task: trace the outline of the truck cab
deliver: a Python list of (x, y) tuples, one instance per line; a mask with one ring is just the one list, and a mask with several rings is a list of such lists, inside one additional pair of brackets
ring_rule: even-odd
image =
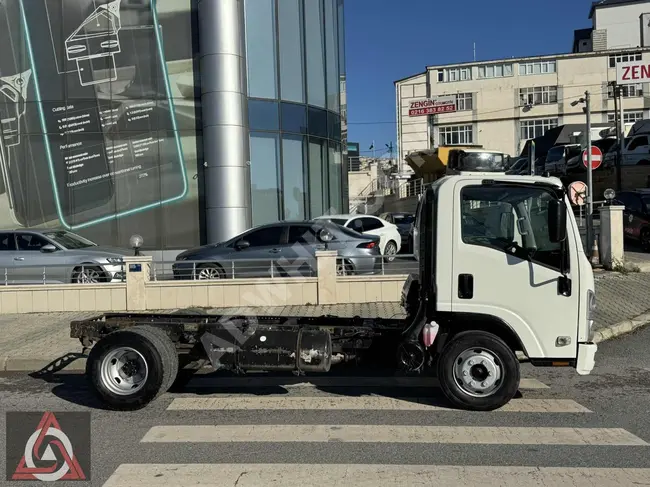
[(414, 253), (419, 262), (419, 274), (410, 276), (404, 286), (402, 300), (412, 321), (411, 328), (425, 336), (436, 335), (427, 351), (436, 358), (441, 386), (450, 401), (462, 408), (489, 409), (514, 395), (518, 387), (519, 370), (515, 352), (520, 351), (536, 366), (572, 366), (581, 374), (588, 374), (593, 369), (596, 346), (593, 342), (593, 314), (595, 310), (595, 287), (592, 269), (581, 244), (580, 233), (561, 182), (556, 178), (463, 172), (462, 176), (446, 176), (428, 186), (418, 205), (414, 230)]

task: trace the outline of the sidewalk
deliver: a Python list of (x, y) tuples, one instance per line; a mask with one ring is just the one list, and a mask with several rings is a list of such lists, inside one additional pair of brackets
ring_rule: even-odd
[[(98, 313), (55, 313), (16, 314), (0, 315), (0, 371), (38, 371), (58, 361), (57, 368), (64, 365), (66, 370), (82, 370), (86, 361), (80, 358), (81, 346), (79, 342), (69, 337), (69, 321), (95, 315)], [(625, 275), (604, 273), (596, 275), (597, 305), (596, 321), (597, 341), (601, 341), (626, 332), (650, 322), (650, 273), (637, 273)], [(398, 318), (405, 315), (398, 303), (371, 303), (367, 304), (349, 304), (322, 306), (289, 306), (273, 308), (242, 308), (215, 309), (210, 312), (221, 314), (251, 314), (288, 316), (326, 315)]]

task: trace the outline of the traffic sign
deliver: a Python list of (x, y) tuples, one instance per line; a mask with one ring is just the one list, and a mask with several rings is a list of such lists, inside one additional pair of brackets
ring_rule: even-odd
[(571, 202), (575, 205), (582, 206), (585, 204), (587, 195), (587, 186), (584, 182), (580, 181), (575, 181), (569, 185), (569, 198)]
[[(592, 169), (596, 169), (601, 166), (602, 160), (602, 152), (597, 146), (591, 146)], [(588, 153), (585, 148), (582, 155), (584, 167), (588, 167)]]

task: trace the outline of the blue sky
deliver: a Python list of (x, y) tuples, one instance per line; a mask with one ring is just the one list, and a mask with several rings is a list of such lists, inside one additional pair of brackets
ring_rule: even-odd
[(396, 141), (394, 81), (424, 71), (426, 65), (471, 61), (473, 57), (473, 43), (476, 42), (477, 60), (482, 60), (566, 52), (571, 52), (574, 29), (591, 27), (591, 22), (588, 18), (591, 0), (547, 0), (541, 3), (521, 0), (467, 1), (421, 0), (345, 0), (347, 86), (349, 141), (360, 142), (362, 151), (367, 151), (374, 139), (378, 155), (385, 150), (385, 144)]

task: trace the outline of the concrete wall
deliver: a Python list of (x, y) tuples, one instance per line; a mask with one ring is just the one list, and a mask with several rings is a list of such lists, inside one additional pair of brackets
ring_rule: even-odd
[(195, 281), (150, 281), (151, 256), (129, 257), (125, 259), (127, 274), (125, 284), (0, 286), (0, 313), (60, 312), (65, 311), (124, 311), (171, 310), (190, 307), (207, 307), (211, 308), (252, 307), (352, 303), (395, 302), (400, 300), (401, 291), (406, 275), (336, 277), (336, 252), (318, 252), (317, 256), (318, 262), (318, 278), (226, 279), (207, 282)]
[[(592, 121), (600, 123), (607, 121), (607, 113), (614, 113), (614, 100), (608, 99), (607, 83), (616, 79), (616, 70), (609, 67), (609, 55), (614, 52), (595, 52), (513, 59), (482, 63), (467, 63), (456, 67), (470, 67), (473, 76), (471, 80), (452, 82), (438, 82), (438, 71), (455, 66), (442, 66), (430, 68), (427, 72), (396, 83), (396, 93), (399, 98), (400, 111), (398, 115), (398, 143), (402, 159), (407, 152), (429, 148), (429, 134), (433, 137), (435, 144), (440, 143), (439, 126), (473, 125), (475, 143), (517, 156), (525, 141), (521, 139), (521, 121), (526, 120), (557, 118), (559, 125), (566, 123), (584, 123), (585, 118), (582, 104), (572, 108), (570, 102), (583, 96), (588, 89), (592, 96)], [(421, 93), (427, 93), (432, 98), (445, 95), (465, 93), (473, 93), (473, 109), (434, 116), (434, 127), (427, 128), (427, 117), (408, 117), (409, 103), (415, 99), (427, 98)], [(558, 86), (558, 103), (543, 105), (536, 105), (529, 109), (520, 106), (519, 90), (524, 87)], [(556, 73), (519, 76), (519, 66), (524, 62), (556, 61)], [(512, 75), (493, 79), (479, 79), (479, 65), (512, 64)], [(626, 111), (643, 111), (645, 118), (650, 115), (648, 96), (650, 85), (646, 84), (643, 88), (646, 97), (625, 98), (622, 105)], [(643, 51), (643, 60), (650, 63), (650, 50)], [(638, 34), (639, 28), (637, 24), (634, 31)], [(431, 86), (426, 87), (427, 77)]]
[(594, 29), (607, 31), (607, 49), (632, 48), (637, 47), (641, 45), (640, 32), (641, 32), (640, 21), (641, 14), (650, 12), (650, 1), (596, 9), (593, 18)]

